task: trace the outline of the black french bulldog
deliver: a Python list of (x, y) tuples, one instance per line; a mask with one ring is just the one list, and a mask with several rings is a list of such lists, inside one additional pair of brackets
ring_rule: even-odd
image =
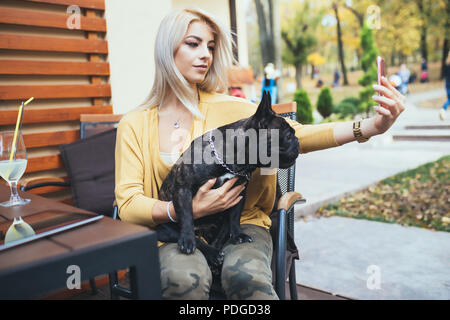
[[(172, 200), (176, 214), (176, 223), (171, 222), (158, 225), (157, 230), (158, 240), (164, 242), (178, 242), (179, 250), (186, 254), (192, 254), (197, 247), (204, 255), (213, 272), (217, 274), (223, 261), (223, 254), (221, 249), (228, 240), (235, 244), (252, 241), (251, 237), (243, 233), (239, 223), (245, 199), (245, 189), (240, 193), (243, 197), (239, 203), (223, 212), (217, 213), (194, 220), (193, 216), (192, 199), (200, 187), (210, 179), (217, 178), (213, 188), (217, 188), (235, 176), (239, 177), (235, 185), (247, 182), (250, 178), (252, 172), (257, 168), (267, 168), (271, 167), (288, 168), (294, 164), (300, 150), (299, 143), (294, 130), (282, 117), (275, 114), (271, 107), (270, 93), (264, 93), (255, 115), (212, 130), (193, 140), (190, 146), (175, 163), (159, 190), (159, 200), (168, 201)], [(266, 155), (279, 162), (277, 165), (262, 157)], [(226, 135), (231, 132), (235, 135), (231, 137)], [(256, 134), (248, 134), (251, 130)]]

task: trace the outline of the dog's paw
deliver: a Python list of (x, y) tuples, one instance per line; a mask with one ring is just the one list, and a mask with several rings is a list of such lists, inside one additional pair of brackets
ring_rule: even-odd
[(241, 234), (233, 235), (232, 234), (231, 240), (233, 244), (249, 243), (253, 242), (253, 238), (243, 233), (239, 233)]
[(178, 246), (180, 251), (185, 254), (193, 254), (196, 248), (195, 239), (193, 236), (187, 236), (185, 237), (180, 237), (178, 241)]

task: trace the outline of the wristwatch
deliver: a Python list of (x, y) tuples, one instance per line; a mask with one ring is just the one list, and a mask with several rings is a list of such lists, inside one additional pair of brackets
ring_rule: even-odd
[(363, 143), (368, 141), (369, 139), (370, 138), (363, 137), (361, 130), (361, 124), (362, 120), (358, 120), (353, 123), (353, 132), (354, 136), (358, 142), (359, 143)]

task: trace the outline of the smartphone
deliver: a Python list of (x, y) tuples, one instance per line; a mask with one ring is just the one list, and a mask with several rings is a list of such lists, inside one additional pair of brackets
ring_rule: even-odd
[[(377, 66), (377, 84), (380, 85), (381, 85), (381, 78), (382, 76), (386, 76), (385, 69), (385, 63), (384, 59), (380, 56), (377, 56), (376, 60)], [(381, 95), (380, 93), (379, 95)]]

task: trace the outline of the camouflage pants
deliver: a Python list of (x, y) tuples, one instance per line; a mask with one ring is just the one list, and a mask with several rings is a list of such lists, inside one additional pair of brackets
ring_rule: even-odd
[[(235, 245), (226, 243), (223, 250), (225, 255), (221, 278), (222, 285), (228, 299), (278, 299), (272, 285), (272, 273), (270, 268), (272, 255), (272, 241), (269, 231), (264, 228), (253, 225), (242, 225), (242, 230), (253, 238), (254, 242)], [(164, 299), (192, 299), (197, 300), (208, 299), (212, 281), (212, 274), (204, 257), (200, 250), (196, 250), (193, 254), (188, 255), (180, 253), (176, 243), (167, 243), (159, 248), (161, 271), (162, 295)]]

